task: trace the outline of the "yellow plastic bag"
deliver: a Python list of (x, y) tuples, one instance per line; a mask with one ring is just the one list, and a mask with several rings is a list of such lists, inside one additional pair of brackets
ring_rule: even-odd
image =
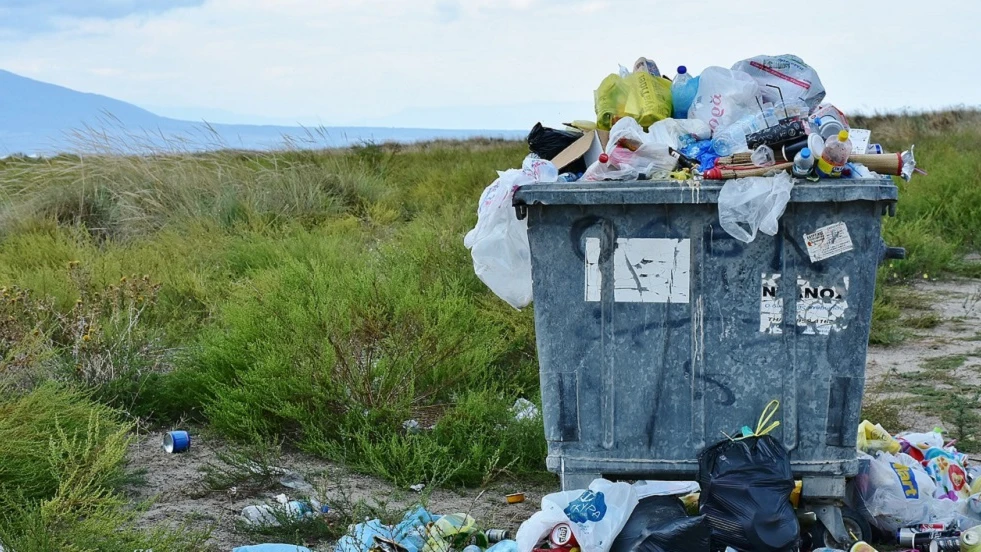
[(874, 425), (867, 420), (863, 420), (858, 429), (857, 446), (858, 450), (868, 453), (872, 453), (878, 451), (884, 451), (894, 455), (899, 452), (901, 447), (898, 441), (891, 436), (887, 431), (878, 424)]
[(657, 121), (671, 117), (672, 110), (671, 95), (671, 82), (665, 79), (653, 76), (646, 72), (635, 72), (622, 77), (617, 74), (609, 74), (594, 93), (594, 106), (597, 117), (597, 128), (608, 131), (621, 117), (632, 117), (645, 129)]
[(627, 87), (619, 74), (611, 74), (603, 80), (594, 94), (594, 107), (597, 118), (597, 128), (604, 130), (610, 130), (613, 124), (623, 115), (627, 99)]
[(672, 117), (672, 107), (671, 82), (665, 79), (653, 76), (646, 72), (635, 72), (628, 75), (624, 79), (628, 92), (624, 114), (635, 119), (645, 129), (657, 121)]

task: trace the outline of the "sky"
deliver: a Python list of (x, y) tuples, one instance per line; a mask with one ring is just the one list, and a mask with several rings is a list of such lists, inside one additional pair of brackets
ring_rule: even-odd
[(526, 129), (538, 121), (553, 125), (575, 119), (593, 119), (592, 93), (605, 76), (645, 55), (671, 77), (682, 63), (694, 74), (711, 65), (729, 67), (739, 60), (762, 54), (795, 54), (816, 69), (828, 93), (827, 100), (848, 113), (981, 105), (981, 73), (979, 69), (981, 2), (963, 0), (863, 2), (834, 0), (816, 2), (703, 0), (674, 1), (596, 0), (0, 0), (0, 68), (28, 77), (130, 102), (162, 115), (221, 123), (396, 126), (442, 128)]

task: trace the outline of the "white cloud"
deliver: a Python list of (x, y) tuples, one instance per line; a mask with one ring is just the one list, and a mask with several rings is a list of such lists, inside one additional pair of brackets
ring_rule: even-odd
[[(895, 2), (887, 8), (842, 0), (830, 0), (808, 13), (785, 1), (765, 0), (734, 6), (726, 0), (706, 0), (672, 3), (535, 0), (210, 0), (198, 7), (186, 7), (151, 16), (69, 19), (58, 30), (24, 36), (0, 36), (0, 66), (27, 76), (144, 105), (207, 106), (272, 118), (338, 124), (375, 120), (421, 107), (432, 117), (431, 126), (468, 126), (453, 108), (441, 116), (438, 107), (495, 106), (580, 102), (584, 108), (577, 118), (589, 118), (593, 90), (605, 75), (643, 55), (652, 59), (669, 75), (681, 63), (695, 73), (709, 65), (729, 66), (736, 61), (756, 54), (796, 53), (817, 69), (832, 101), (845, 109), (931, 108), (956, 104), (981, 105), (981, 89), (974, 59), (981, 42), (971, 26), (981, 13), (981, 5), (965, 3), (954, 13), (910, 1)], [(911, 22), (908, 29), (896, 28), (903, 21)]]

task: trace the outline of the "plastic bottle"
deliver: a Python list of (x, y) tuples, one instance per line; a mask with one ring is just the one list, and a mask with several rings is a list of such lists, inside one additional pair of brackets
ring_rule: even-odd
[(683, 65), (678, 67), (678, 74), (672, 82), (671, 89), (672, 94), (673, 118), (678, 119), (686, 119), (690, 107), (697, 93), (698, 83), (698, 77), (693, 77), (687, 72), (687, 68)]
[(712, 148), (716, 155), (723, 157), (736, 153), (749, 151), (746, 139), (747, 131), (751, 121), (741, 119), (726, 127), (719, 129), (713, 133), (712, 142)]
[(794, 156), (792, 172), (793, 176), (802, 178), (807, 176), (811, 173), (815, 163), (814, 159), (809, 148), (805, 147)]
[(848, 157), (852, 149), (852, 144), (848, 137), (848, 131), (842, 130), (838, 134), (827, 139), (821, 158), (817, 160), (816, 167), (817, 172), (821, 177), (839, 178), (848, 160)]

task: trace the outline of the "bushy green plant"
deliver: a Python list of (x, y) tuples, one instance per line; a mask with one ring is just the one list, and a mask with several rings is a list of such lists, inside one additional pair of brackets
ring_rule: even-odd
[(179, 551), (203, 550), (207, 532), (159, 527), (144, 527), (138, 521), (142, 509), (133, 507), (115, 490), (124, 476), (124, 462), (131, 427), (121, 421), (118, 413), (92, 400), (83, 393), (53, 384), (46, 384), (24, 395), (0, 397), (0, 497), (0, 542), (9, 550), (32, 552), (126, 550), (145, 548)]

